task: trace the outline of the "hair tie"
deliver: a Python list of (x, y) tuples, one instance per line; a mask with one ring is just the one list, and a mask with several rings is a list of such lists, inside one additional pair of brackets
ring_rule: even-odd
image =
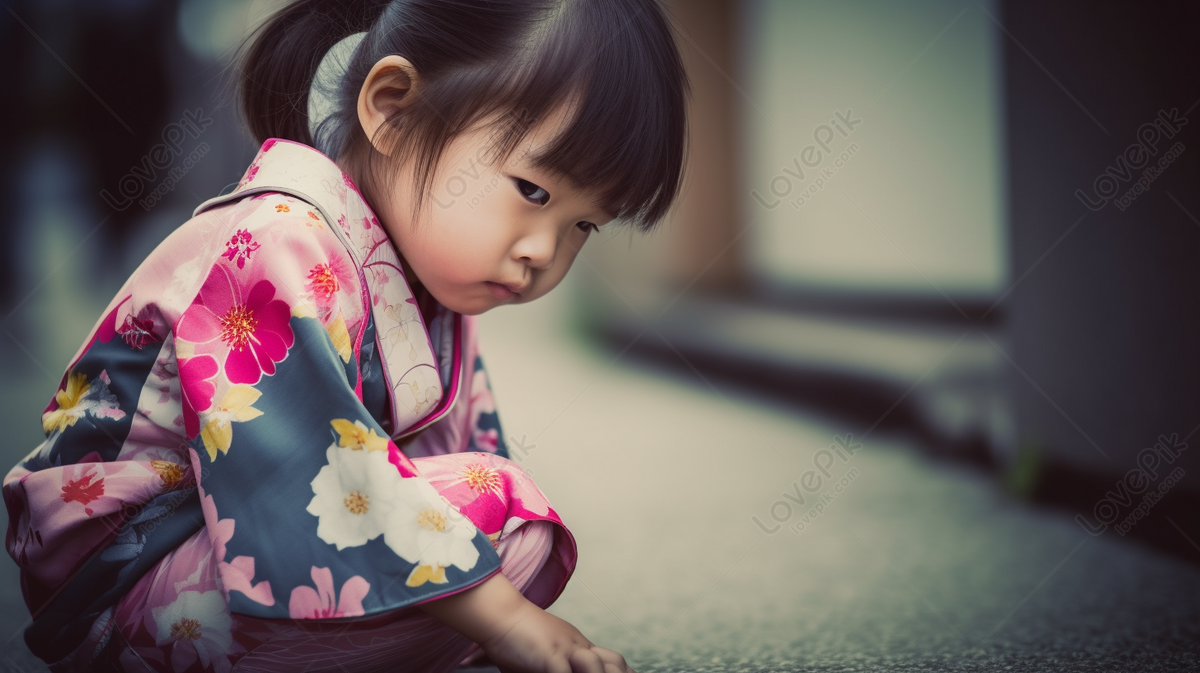
[(323, 124), (337, 109), (337, 97), (339, 89), (355, 51), (368, 32), (364, 31), (349, 35), (335, 44), (326, 52), (317, 69), (309, 92), (307, 108), (309, 129), (315, 148), (333, 159), (339, 148), (333, 147), (337, 130), (335, 125)]

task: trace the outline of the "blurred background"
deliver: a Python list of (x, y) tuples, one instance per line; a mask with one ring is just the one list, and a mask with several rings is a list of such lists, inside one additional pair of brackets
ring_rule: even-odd
[[(578, 537), (582, 559), (555, 611), (597, 642), (624, 652), (639, 671), (1048, 670), (1200, 670), (1200, 357), (1194, 343), (1200, 304), (1200, 162), (1195, 155), (1200, 9), (1193, 3), (1039, 3), (1032, 0), (920, 1), (669, 0), (693, 88), (691, 154), (683, 198), (669, 220), (648, 237), (617, 228), (592, 238), (561, 288), (532, 305), (500, 308), (483, 316), (483, 346), (512, 456), (529, 470)], [(3, 250), (3, 456), (10, 467), (41, 441), (40, 415), (72, 356), (126, 276), (204, 199), (231, 190), (258, 149), (238, 119), (227, 67), (236, 43), (278, 0), (5, 0), (0, 22), (6, 141), (0, 155), (0, 189), (8, 209)], [(0, 558), (0, 670), (46, 670), (24, 647), (20, 633), (28, 618), (11, 558)], [(182, 129), (171, 166), (151, 166), (147, 159), (168, 128)]]

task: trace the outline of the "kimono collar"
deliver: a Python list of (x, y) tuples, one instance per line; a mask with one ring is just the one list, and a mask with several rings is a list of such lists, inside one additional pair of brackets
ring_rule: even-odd
[(398, 253), (382, 226), (349, 177), (330, 158), (310, 146), (274, 137), (265, 142), (233, 192), (205, 201), (194, 210), (193, 217), (211, 208), (259, 193), (274, 192), (287, 193), (316, 207), (352, 257), (363, 287), (370, 295), (363, 297), (365, 310), (370, 310), (375, 323), (376, 341), (390, 395), (393, 440), (415, 433), (449, 413), (464, 385), (464, 333), (461, 316), (439, 304), (429, 326), (424, 323), (412, 291), (403, 274)]

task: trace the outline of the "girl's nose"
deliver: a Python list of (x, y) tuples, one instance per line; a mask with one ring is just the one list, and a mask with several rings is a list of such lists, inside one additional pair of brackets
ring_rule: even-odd
[(530, 232), (518, 240), (513, 249), (513, 257), (520, 262), (536, 269), (545, 269), (553, 265), (557, 246), (557, 234), (552, 227), (539, 227), (537, 230)]

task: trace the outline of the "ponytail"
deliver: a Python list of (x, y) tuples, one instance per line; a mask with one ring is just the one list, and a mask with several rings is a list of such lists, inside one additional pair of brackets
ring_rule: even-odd
[(270, 138), (279, 138), (314, 145), (308, 123), (308, 96), (318, 66), (324, 54), (336, 43), (351, 34), (368, 30), (389, 4), (389, 0), (297, 0), (276, 13), (251, 33), (243, 44), (239, 85), (241, 108), (249, 129), (259, 144)]

